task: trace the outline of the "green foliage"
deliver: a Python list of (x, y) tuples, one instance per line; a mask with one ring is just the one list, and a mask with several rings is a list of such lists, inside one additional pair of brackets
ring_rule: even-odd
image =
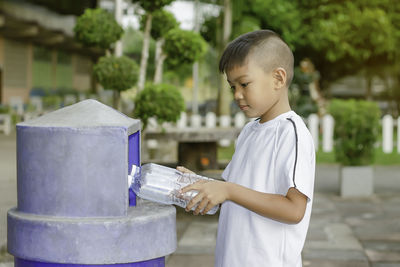
[(260, 24), (261, 24), (259, 19), (255, 17), (247, 16), (243, 16), (243, 17), (238, 24), (235, 25), (235, 29), (234, 34), (237, 36), (241, 35), (245, 33), (257, 30), (261, 29), (260, 28)]
[(120, 39), (123, 33), (123, 29), (115, 20), (111, 14), (104, 10), (99, 8), (97, 9), (86, 9), (84, 14), (78, 18), (77, 22), (74, 28), (75, 38), (80, 42), (87, 46), (97, 46), (104, 49), (109, 49), (112, 43), (113, 43)]
[(43, 108), (46, 110), (55, 110), (60, 108), (62, 104), (62, 97), (54, 94), (50, 95), (51, 94), (47, 95), (42, 98), (43, 104)]
[[(260, 28), (273, 30), (282, 36), (294, 51), (296, 63), (306, 57), (311, 58), (321, 75), (321, 89), (327, 88), (331, 83), (344, 76), (357, 74), (362, 70), (366, 70), (376, 76), (377, 70), (382, 72), (382, 66), (394, 66), (391, 74), (398, 75), (400, 68), (400, 50), (396, 49), (400, 44), (400, 1), (380, 0), (359, 0), (347, 1), (313, 0), (304, 1), (296, 0), (283, 0), (278, 2), (270, 0), (236, 0), (232, 2), (233, 11), (232, 39), (247, 30), (252, 30), (251, 23), (255, 26), (258, 22)], [(212, 45), (216, 46), (218, 42), (216, 36), (221, 36), (223, 26), (222, 13), (218, 18), (212, 17), (207, 19), (201, 29), (202, 36)], [(244, 22), (250, 18), (251, 21)]]
[(218, 30), (217, 27), (220, 27), (219, 23), (221, 20), (221, 18), (218, 18), (213, 16), (210, 16), (206, 17), (203, 23), (200, 28), (200, 33), (206, 42), (212, 46), (216, 47), (217, 43), (216, 39)]
[(193, 66), (189, 64), (178, 65), (178, 66), (174, 65), (170, 65), (168, 61), (166, 61), (164, 74), (163, 75), (163, 80), (165, 83), (169, 83), (177, 86), (185, 83), (185, 81), (189, 78), (187, 77), (192, 77), (193, 70)]
[(107, 57), (101, 57), (98, 62), (94, 67), (93, 71), (96, 78), (102, 86), (106, 89), (110, 89), (119, 91), (123, 91), (128, 89), (134, 86), (137, 81), (138, 77), (138, 67), (136, 63), (132, 60), (127, 57), (123, 56), (121, 57), (109, 56)]
[(143, 123), (143, 129), (145, 129), (147, 125), (148, 121), (150, 117), (155, 117), (160, 125), (164, 122), (175, 122), (179, 119), (181, 111), (184, 111), (185, 106), (184, 104), (184, 100), (179, 90), (175, 86), (168, 84), (154, 84), (148, 83), (145, 87), (136, 97), (134, 101), (135, 103), (135, 108), (133, 116), (136, 118), (140, 118)]
[(314, 0), (300, 3), (299, 5), (303, 18), (303, 25), (307, 30), (303, 37), (305, 43), (296, 48), (297, 57), (310, 57), (321, 74), (322, 88), (327, 88), (329, 84), (346, 75), (358, 74), (361, 70), (365, 70), (373, 75), (379, 74), (383, 66), (398, 64), (395, 59), (396, 48), (400, 42), (400, 5), (398, 1), (380, 0), (330, 1), (325, 0), (321, 1)]
[(8, 106), (2, 105), (0, 103), (0, 114), (5, 114), (9, 113), (10, 109)]
[[(170, 30), (178, 27), (180, 25), (179, 24), (172, 13), (162, 9), (161, 9), (152, 13), (152, 25), (150, 34), (154, 40), (157, 40), (162, 37)], [(140, 24), (140, 28), (143, 32), (145, 30), (144, 29), (147, 17), (147, 13), (141, 17)]]
[(309, 33), (308, 36), (311, 45), (318, 50), (326, 51), (326, 56), (329, 61), (333, 62), (345, 58), (349, 58), (360, 61), (365, 61), (374, 56), (386, 53), (393, 53), (395, 46), (395, 41), (392, 36), (395, 29), (386, 10), (382, 7), (371, 3), (374, 1), (346, 1), (341, 3), (325, 5), (321, 5), (309, 12), (309, 16), (313, 16), (313, 25), (314, 30)]
[(175, 0), (132, 0), (132, 3), (138, 3), (146, 12), (150, 12), (151, 13), (162, 8), (167, 5), (168, 5)]
[(167, 62), (173, 66), (177, 66), (182, 64), (193, 63), (198, 60), (205, 54), (206, 50), (206, 43), (203, 38), (199, 34), (192, 31), (188, 31), (176, 28), (169, 31), (165, 36), (164, 52), (167, 56)]
[(363, 165), (368, 165), (373, 162), (374, 154), (374, 145), (377, 140), (379, 133), (380, 110), (376, 103), (368, 101), (358, 100), (333, 100), (329, 107), (330, 114), (334, 117), (335, 123), (334, 133), (335, 147), (335, 156), (337, 161), (344, 165), (354, 166)]
[(278, 2), (271, 0), (253, 0), (248, 3), (253, 14), (260, 19), (262, 28), (268, 28), (278, 32), (294, 51), (297, 43), (302, 42), (302, 38), (306, 30), (303, 24), (301, 11), (298, 4), (301, 1), (286, 0), (282, 0)]

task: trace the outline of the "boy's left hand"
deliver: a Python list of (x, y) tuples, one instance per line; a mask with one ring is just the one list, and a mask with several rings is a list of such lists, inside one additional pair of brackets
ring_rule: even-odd
[(191, 199), (186, 208), (186, 211), (191, 211), (192, 207), (198, 205), (196, 209), (194, 210), (193, 214), (196, 215), (200, 213), (203, 215), (205, 214), (215, 206), (227, 200), (229, 196), (227, 187), (228, 183), (220, 181), (207, 181), (203, 180), (187, 186), (181, 189), (181, 194), (189, 191), (194, 190), (198, 191), (198, 193), (195, 197)]

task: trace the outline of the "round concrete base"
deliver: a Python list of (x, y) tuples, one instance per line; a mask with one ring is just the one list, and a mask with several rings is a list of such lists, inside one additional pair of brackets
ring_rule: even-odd
[(70, 264), (110, 264), (140, 262), (163, 257), (175, 251), (177, 245), (176, 234), (176, 211), (174, 206), (161, 205), (139, 199), (136, 207), (129, 207), (127, 217), (76, 218), (47, 216), (42, 216), (20, 212), (16, 209), (11, 209), (8, 213), (8, 251), (17, 258), (34, 261)]

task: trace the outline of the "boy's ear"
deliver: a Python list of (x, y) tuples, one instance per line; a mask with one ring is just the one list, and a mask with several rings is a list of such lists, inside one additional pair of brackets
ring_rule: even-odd
[(278, 67), (280, 68), (276, 68), (273, 72), (274, 83), (276, 87), (276, 88), (280, 88), (285, 87), (286, 83), (287, 74), (284, 68)]

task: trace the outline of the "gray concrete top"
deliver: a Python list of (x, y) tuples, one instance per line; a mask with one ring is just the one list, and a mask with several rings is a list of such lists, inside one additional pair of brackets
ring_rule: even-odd
[(122, 127), (127, 129), (129, 135), (140, 130), (140, 120), (133, 119), (118, 111), (93, 99), (88, 99), (75, 104), (46, 114), (40, 117), (24, 122), (18, 123), (17, 126), (40, 127), (61, 127), (78, 128), (101, 127)]

